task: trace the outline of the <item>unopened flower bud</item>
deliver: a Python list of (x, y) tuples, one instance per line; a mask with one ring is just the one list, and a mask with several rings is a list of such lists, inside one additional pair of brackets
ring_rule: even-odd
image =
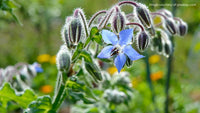
[(112, 29), (115, 33), (119, 34), (118, 33), (124, 29), (125, 25), (125, 17), (120, 10), (121, 9), (117, 6), (116, 5), (115, 10), (116, 8), (114, 16), (112, 18), (111, 23)]
[(173, 35), (177, 33), (177, 29), (175, 24), (173, 20), (170, 18), (169, 18), (165, 20), (165, 27), (167, 31)]
[(121, 72), (120, 74), (116, 73), (113, 75), (114, 80), (113, 78), (113, 80), (115, 84), (124, 86), (128, 86), (130, 82), (129, 73), (127, 72)]
[(65, 24), (62, 29), (61, 32), (62, 39), (65, 43), (69, 49), (70, 49), (72, 45), (70, 41), (69, 43), (68, 29), (67, 31), (69, 24), (69, 23), (72, 17), (67, 17), (65, 23)]
[(150, 28), (152, 24), (151, 18), (150, 17), (148, 8), (144, 5), (141, 4), (137, 6), (136, 9), (136, 13), (140, 21), (145, 27)]
[(187, 34), (187, 32), (188, 28), (186, 23), (182, 21), (183, 22), (179, 23), (178, 30), (179, 28), (179, 32), (178, 32), (180, 36), (183, 36)]
[(68, 31), (68, 35), (70, 43), (74, 44), (72, 45), (77, 45), (79, 42), (81, 38), (82, 28), (82, 24), (79, 18), (73, 18), (70, 23), (67, 30)]
[(154, 44), (152, 44), (154, 48), (158, 53), (162, 53), (164, 46), (163, 48), (164, 38), (162, 37), (166, 37), (166, 39), (168, 35), (162, 30), (161, 29), (157, 29), (156, 31), (156, 35), (155, 36), (152, 40), (152, 43)]
[(104, 98), (109, 102), (115, 104), (120, 104), (126, 101), (127, 99), (127, 97), (125, 93), (121, 91), (108, 89), (106, 90), (105, 91), (103, 95)]
[(100, 69), (97, 67), (97, 65), (91, 63), (85, 62), (85, 67), (88, 73), (96, 80), (96, 79), (100, 81), (102, 80), (102, 77)]
[(172, 13), (168, 10), (166, 9), (163, 9), (156, 11), (159, 12), (163, 14), (168, 17), (173, 17)]
[(138, 48), (140, 51), (144, 51), (148, 46), (150, 41), (150, 39), (146, 32), (142, 31), (139, 35), (137, 39), (137, 44)]
[(68, 72), (70, 68), (71, 60), (70, 54), (68, 50), (65, 45), (62, 45), (58, 53), (57, 54), (56, 61), (58, 70), (63, 71), (64, 71)]
[(166, 57), (170, 57), (169, 56), (172, 52), (172, 46), (170, 42), (166, 42), (168, 43), (164, 43), (164, 54)]

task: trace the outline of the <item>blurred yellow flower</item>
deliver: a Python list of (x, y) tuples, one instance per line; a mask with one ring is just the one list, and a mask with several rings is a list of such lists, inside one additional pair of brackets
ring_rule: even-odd
[(134, 78), (133, 78), (131, 82), (133, 88), (137, 88), (135, 87), (141, 82), (141, 78), (139, 76)]
[(152, 55), (149, 59), (149, 63), (152, 64), (158, 63), (160, 60), (160, 56), (158, 55)]
[[(113, 67), (109, 67), (107, 70), (110, 75), (112, 75), (118, 71), (116, 67), (114, 65)], [(123, 72), (125, 70), (123, 69), (120, 71)]]
[(47, 94), (52, 92), (53, 91), (53, 87), (50, 85), (45, 85), (41, 87), (40, 90), (41, 92)]
[(153, 20), (154, 24), (158, 24), (162, 22), (162, 21), (161, 17), (157, 16), (155, 16), (155, 18)]
[(131, 83), (132, 83), (132, 87), (135, 88), (137, 86), (138, 82), (136, 78), (134, 78)]
[(50, 55), (46, 54), (42, 54), (38, 56), (37, 59), (38, 62), (41, 63), (49, 62), (51, 57)]
[(51, 55), (50, 62), (52, 64), (56, 64), (56, 55), (52, 56)]
[(163, 76), (163, 72), (161, 71), (157, 71), (159, 72), (156, 72), (150, 75), (150, 77), (152, 81), (156, 81), (162, 78)]

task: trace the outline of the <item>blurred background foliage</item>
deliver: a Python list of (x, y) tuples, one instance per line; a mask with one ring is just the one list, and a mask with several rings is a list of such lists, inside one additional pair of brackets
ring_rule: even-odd
[[(82, 7), (88, 20), (96, 11), (110, 8), (113, 5), (119, 1), (117, 0), (7, 0), (10, 7), (15, 8), (11, 10), (0, 10), (0, 67), (4, 68), (9, 65), (13, 65), (19, 62), (25, 62), (32, 63), (36, 61), (43, 64), (42, 65), (44, 69), (44, 73), (39, 74), (34, 80), (33, 88), (41, 94), (52, 94), (55, 83), (56, 75), (55, 56), (62, 43), (60, 31), (65, 21), (66, 16), (71, 15), (74, 9), (78, 7)], [(176, 9), (176, 16), (181, 18), (188, 23), (188, 33), (183, 39), (175, 35), (175, 50), (171, 83), (170, 96), (170, 107), (171, 111), (176, 111), (176, 113), (181, 113), (186, 112), (195, 113), (200, 112), (200, 81), (199, 77), (200, 73), (200, 30), (200, 0), (176, 0), (176, 4), (189, 4), (189, 6), (178, 6)], [(118, 110), (124, 112), (132, 111), (139, 112), (153, 111), (153, 105), (151, 101), (150, 91), (145, 78), (146, 71), (144, 62), (141, 60), (133, 64), (132, 68), (125, 69), (131, 72), (132, 84), (135, 89), (133, 100), (127, 109), (121, 109), (122, 105), (120, 106)], [(150, 60), (152, 72), (151, 78), (155, 87), (155, 91), (157, 96), (156, 104), (161, 111), (164, 105), (158, 103), (164, 103), (164, 89), (166, 66), (166, 57), (156, 55), (152, 52), (150, 55)], [(171, 4), (171, 1), (163, 0), (140, 0), (139, 2), (146, 4), (150, 9), (151, 11), (155, 11), (161, 8), (160, 6), (153, 6), (150, 4), (158, 4), (160, 3)], [(16, 17), (20, 21), (22, 25), (18, 24), (13, 17), (13, 13)], [(123, 7), (124, 11), (132, 11), (128, 7)], [(171, 6), (165, 6), (166, 9), (172, 10)], [(111, 73), (117, 69), (111, 69), (107, 70)], [(5, 0), (0, 0), (1, 2)]]

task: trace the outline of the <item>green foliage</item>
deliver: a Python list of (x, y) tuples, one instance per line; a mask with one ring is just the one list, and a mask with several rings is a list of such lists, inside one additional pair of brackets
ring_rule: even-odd
[(14, 20), (20, 24), (21, 25), (22, 25), (16, 16), (13, 12), (14, 8), (17, 8), (19, 6), (12, 0), (0, 0), (0, 10), (8, 12), (13, 16)]
[(1, 112), (6, 111), (7, 105), (7, 104), (9, 101), (13, 101), (20, 105), (23, 108), (27, 108), (29, 103), (30, 103), (38, 97), (31, 91), (32, 90), (27, 89), (23, 92), (19, 92), (21, 93), (15, 91), (11, 86), (9, 83), (6, 83), (1, 87), (0, 92), (0, 110), (3, 111)]
[(51, 98), (48, 96), (41, 96), (43, 97), (38, 97), (37, 100), (34, 101), (30, 104), (28, 108), (25, 112), (26, 113), (54, 113), (54, 112), (50, 110), (52, 106), (51, 102)]
[(101, 45), (103, 44), (102, 41), (102, 37), (100, 33), (99, 32), (98, 28), (97, 27), (93, 27), (90, 32), (90, 38), (91, 40), (96, 42), (97, 43)]

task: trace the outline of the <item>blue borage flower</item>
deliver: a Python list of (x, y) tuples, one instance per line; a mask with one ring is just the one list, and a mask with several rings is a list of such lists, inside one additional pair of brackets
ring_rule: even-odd
[(116, 56), (114, 62), (114, 63), (117, 68), (119, 73), (123, 67), (126, 61), (126, 54), (133, 62), (133, 60), (137, 60), (144, 57), (144, 56), (139, 54), (138, 52), (134, 50), (130, 44), (130, 43), (132, 40), (133, 33), (133, 29), (125, 29), (127, 30), (123, 30), (119, 33), (119, 37), (117, 36), (113, 33), (107, 30), (102, 30), (102, 35), (104, 42), (108, 44), (112, 44), (113, 45), (109, 45), (102, 49), (102, 50), (98, 55), (97, 57), (100, 58), (105, 59), (113, 57), (111, 56)]
[(39, 73), (43, 72), (43, 69), (42, 69), (40, 64), (36, 62), (35, 61), (32, 65), (37, 73)]

